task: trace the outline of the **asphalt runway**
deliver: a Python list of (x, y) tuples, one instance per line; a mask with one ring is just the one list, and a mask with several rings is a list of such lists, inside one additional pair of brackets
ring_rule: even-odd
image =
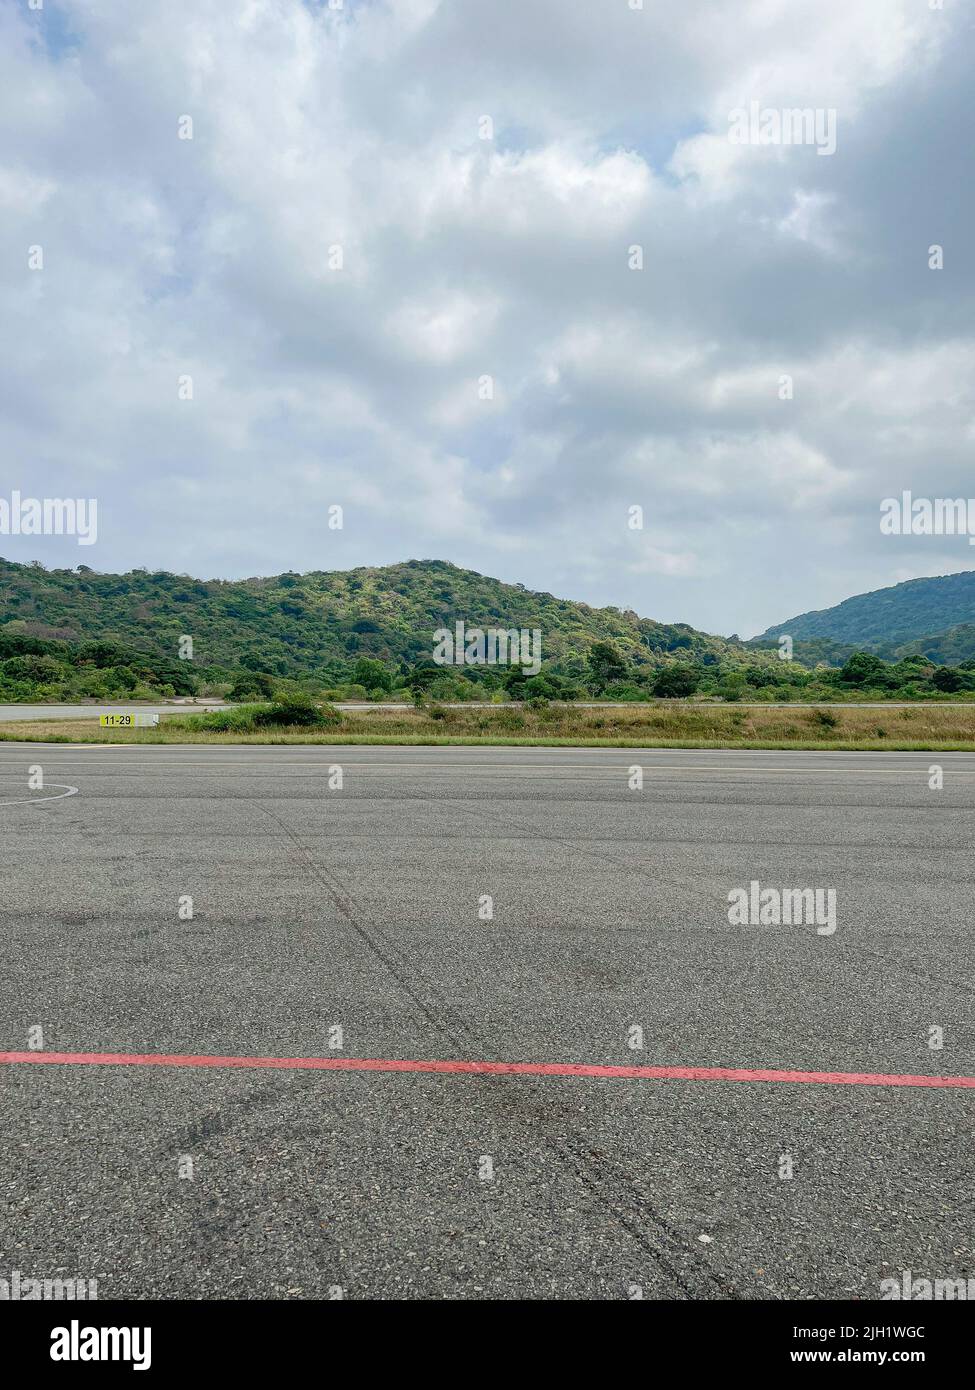
[[(99, 1297), (589, 1299), (880, 1298), (883, 1278), (974, 1276), (973, 1088), (892, 1084), (900, 1077), (975, 1078), (973, 995), (975, 755), (377, 747), (119, 747), (0, 744), (0, 830), (3, 848), (0, 1050), (168, 1056), (167, 1065), (1, 1062), (0, 1277), (97, 1279)], [(393, 1064), (428, 1060), (830, 1073), (817, 1082), (396, 1070)], [(730, 925), (728, 893), (751, 884), (835, 891), (836, 927)], [(228, 1066), (224, 1058), (374, 1060), (374, 1071)], [(32, 765), (43, 767), (44, 788), (27, 786)], [(643, 790), (629, 788), (631, 766), (643, 767)], [(850, 1084), (863, 1073), (891, 1078), (885, 1084)], [(931, 765), (943, 767), (943, 788), (928, 786)]]

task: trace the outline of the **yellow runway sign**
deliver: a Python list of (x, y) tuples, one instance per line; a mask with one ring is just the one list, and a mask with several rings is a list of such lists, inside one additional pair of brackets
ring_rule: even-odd
[(104, 714), (99, 717), (99, 722), (102, 727), (118, 728), (135, 727), (152, 727), (159, 724), (159, 715), (154, 713), (134, 712), (114, 712), (109, 714)]

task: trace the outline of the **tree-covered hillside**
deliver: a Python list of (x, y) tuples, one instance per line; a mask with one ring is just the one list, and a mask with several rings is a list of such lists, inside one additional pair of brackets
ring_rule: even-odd
[(7, 630), (0, 630), (0, 701), (72, 701), (90, 699), (144, 699), (191, 695), (200, 689), (199, 677), (188, 663), (131, 649), (110, 640), (72, 643), (57, 639), (47, 640)]
[[(932, 637), (958, 625), (975, 623), (975, 570), (939, 577), (915, 579), (887, 588), (855, 596), (831, 608), (803, 614), (770, 628), (758, 639), (757, 643), (788, 633), (795, 642), (823, 639), (853, 646), (889, 657), (908, 654), (906, 644), (920, 641), (933, 642)], [(969, 649), (965, 657), (975, 654)]]
[[(163, 572), (136, 571), (120, 575), (0, 563), (0, 700), (116, 699), (189, 694), (226, 696), (235, 701), (277, 698), (290, 703), (334, 698), (415, 699), (426, 701), (530, 699), (545, 700), (716, 697), (731, 701), (778, 701), (969, 697), (975, 690), (975, 659), (937, 665), (927, 651), (908, 652), (892, 663), (824, 636), (795, 644), (794, 660), (781, 660), (775, 639), (746, 646), (679, 624), (665, 625), (616, 608), (599, 609), (511, 585), (438, 561), (237, 581), (202, 581)], [(470, 628), (539, 629), (542, 667), (535, 675), (519, 666), (444, 666), (434, 661), (435, 631), (462, 621)], [(959, 628), (955, 646), (969, 640)]]
[(194, 669), (230, 672), (253, 670), (294, 679), (313, 674), (340, 681), (361, 657), (408, 667), (432, 655), (435, 629), (463, 620), (468, 626), (540, 629), (542, 660), (554, 670), (566, 674), (581, 670), (594, 642), (613, 641), (634, 669), (654, 669), (674, 658), (694, 658), (714, 665), (740, 648), (681, 624), (666, 625), (612, 608), (596, 608), (507, 584), (436, 559), (340, 572), (293, 573), (238, 581), (202, 580), (160, 571), (101, 574), (87, 568), (50, 570), (0, 561), (0, 632), (69, 641), (108, 640), (176, 659), (181, 635), (193, 637)]
[(957, 665), (975, 658), (975, 623), (962, 623), (937, 633), (904, 644), (896, 650), (897, 657), (905, 657), (913, 655), (922, 655), (939, 664)]

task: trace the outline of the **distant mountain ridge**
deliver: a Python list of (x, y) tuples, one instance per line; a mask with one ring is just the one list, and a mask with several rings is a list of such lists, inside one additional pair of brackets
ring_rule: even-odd
[(975, 570), (954, 574), (906, 581), (893, 586), (852, 597), (831, 608), (804, 613), (770, 628), (753, 642), (757, 644), (788, 634), (797, 643), (818, 642), (842, 644), (895, 660), (913, 654), (926, 655), (935, 661), (953, 663), (975, 656)]

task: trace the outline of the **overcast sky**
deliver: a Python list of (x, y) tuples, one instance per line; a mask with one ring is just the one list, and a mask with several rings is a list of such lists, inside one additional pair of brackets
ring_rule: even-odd
[[(881, 536), (880, 500), (905, 488), (926, 496), (975, 496), (972, 7), (952, 0), (692, 0), (438, 0), (143, 0), (0, 0), (0, 318), (4, 348), (0, 495), (98, 498), (98, 539), (0, 536), (5, 558), (110, 570), (142, 566), (224, 578), (435, 557), (559, 595), (741, 636), (869, 588), (975, 566), (966, 539)], [(755, 100), (764, 109), (836, 109), (836, 150), (732, 142), (728, 113)], [(944, 269), (929, 269), (930, 245), (944, 246)], [(344, 528), (328, 529), (328, 508), (343, 506)], [(643, 507), (644, 529), (630, 529), (630, 507)], [(29, 247), (42, 247), (43, 268), (29, 268)], [(782, 375), (793, 377), (793, 399), (780, 399)]]

